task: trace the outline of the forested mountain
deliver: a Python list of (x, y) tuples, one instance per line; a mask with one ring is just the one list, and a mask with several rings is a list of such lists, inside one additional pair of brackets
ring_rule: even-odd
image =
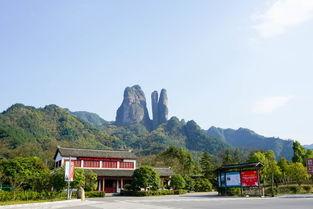
[[(55, 105), (49, 105), (42, 108), (36, 108), (19, 104), (15, 104), (0, 114), (0, 158), (11, 158), (17, 156), (38, 156), (52, 165), (53, 155), (57, 145), (68, 147), (104, 149), (133, 149), (139, 154), (154, 154), (164, 150), (171, 145), (184, 148), (195, 151), (206, 151), (212, 153), (216, 153), (222, 150), (232, 148), (227, 143), (210, 136), (193, 121), (186, 122), (180, 121), (175, 117), (160, 125), (154, 130), (149, 132), (143, 124), (137, 123), (132, 123), (118, 126), (110, 123), (97, 124), (97, 127), (92, 125), (95, 120), (89, 118), (90, 113), (78, 114), (74, 115), (69, 110), (61, 108)], [(96, 117), (98, 122), (103, 120)]]
[(100, 117), (100, 116), (95, 113), (93, 113), (85, 111), (77, 111), (75, 112), (71, 112), (71, 113), (79, 118), (84, 121), (93, 125), (97, 127), (100, 127), (106, 124), (108, 124), (111, 122), (106, 121)]
[(91, 148), (105, 149), (112, 148), (118, 148), (123, 142), (116, 137), (109, 136), (105, 131), (102, 131), (72, 115), (68, 110), (59, 107), (55, 105), (49, 105), (42, 108), (36, 108), (19, 104), (15, 104), (2, 113), (0, 115), (0, 158), (9, 158), (17, 156), (31, 156), (36, 155), (47, 161), (51, 162), (57, 145), (72, 147)]
[(279, 138), (271, 137), (265, 137), (256, 133), (251, 130), (243, 128), (239, 128), (238, 130), (230, 129), (226, 129), (218, 128), (213, 126), (208, 129), (208, 134), (221, 140), (226, 142), (235, 147), (248, 148), (252, 150), (273, 150), (277, 158), (284, 157), (290, 161), (293, 155), (292, 145), (293, 141), (291, 140), (284, 140)]

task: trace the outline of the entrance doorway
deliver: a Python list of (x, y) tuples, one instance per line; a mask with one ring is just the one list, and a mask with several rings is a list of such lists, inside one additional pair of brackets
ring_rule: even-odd
[(105, 193), (117, 193), (117, 181), (115, 180), (105, 180)]

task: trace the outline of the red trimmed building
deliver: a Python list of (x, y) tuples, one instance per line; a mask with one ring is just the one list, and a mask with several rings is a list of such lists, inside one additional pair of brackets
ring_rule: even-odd
[[(98, 178), (98, 191), (104, 191), (107, 193), (119, 193), (123, 189), (125, 184), (130, 184), (132, 180), (133, 173), (136, 168), (137, 161), (137, 157), (131, 151), (119, 150), (100, 150), (84, 149), (68, 148), (58, 147), (56, 153), (54, 157), (55, 163), (56, 168), (60, 167), (64, 165), (65, 161), (69, 161), (70, 158), (74, 163), (75, 167), (86, 169), (90, 169), (97, 174)], [(174, 173), (168, 168), (154, 168), (158, 173), (163, 181), (163, 185), (168, 184), (171, 177)]]

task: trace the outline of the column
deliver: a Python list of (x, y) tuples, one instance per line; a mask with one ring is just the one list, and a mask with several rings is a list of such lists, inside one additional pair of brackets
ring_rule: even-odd
[(123, 189), (124, 188), (123, 179), (122, 177), (121, 179), (121, 189)]
[(105, 189), (105, 178), (103, 176), (102, 183), (102, 190), (104, 193)]

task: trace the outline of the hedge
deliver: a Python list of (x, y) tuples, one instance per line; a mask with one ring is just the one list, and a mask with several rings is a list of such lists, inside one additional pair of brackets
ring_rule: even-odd
[(185, 190), (158, 190), (156, 191), (123, 191), (122, 190), (121, 195), (126, 196), (152, 196), (169, 195), (176, 195), (185, 194), (188, 192)]
[(104, 197), (105, 196), (105, 192), (99, 191), (88, 191), (90, 192), (85, 192), (85, 197), (88, 198), (100, 197)]
[(48, 192), (46, 191), (42, 192), (28, 191), (14, 192), (0, 191), (0, 201), (6, 201), (25, 200), (45, 200), (58, 199), (62, 199), (66, 198), (66, 192)]

